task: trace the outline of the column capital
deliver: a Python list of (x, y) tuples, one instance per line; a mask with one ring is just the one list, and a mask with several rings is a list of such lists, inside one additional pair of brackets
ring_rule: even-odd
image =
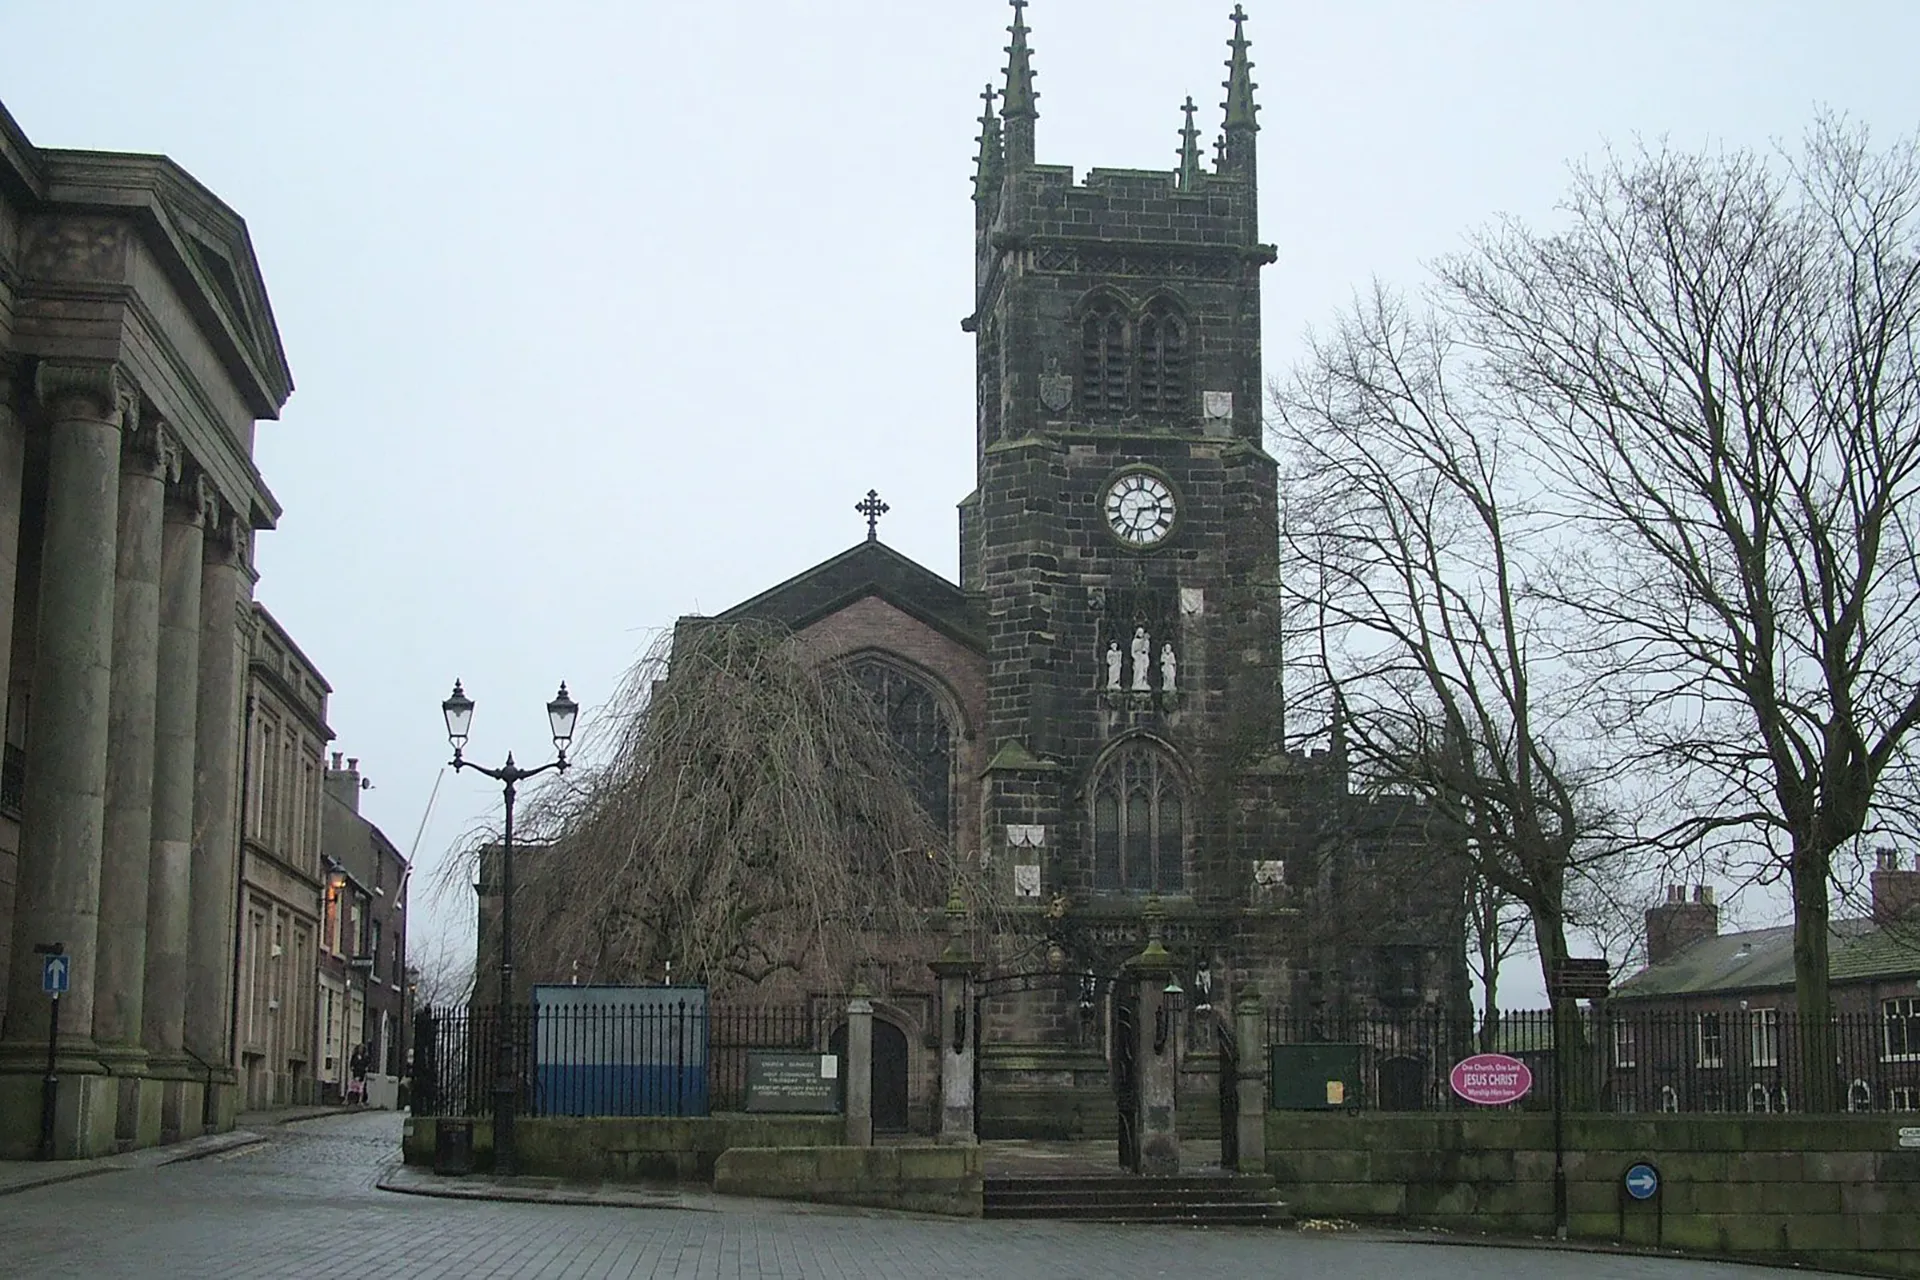
[(136, 409), (132, 417), (123, 418), (122, 471), (157, 479), (169, 486), (179, 484), (183, 469), (183, 452), (179, 438), (167, 422), (156, 414), (140, 415)]
[(191, 525), (198, 528), (209, 527), (217, 518), (219, 506), (217, 493), (208, 479), (182, 451), (180, 471), (168, 478), (166, 519), (171, 522)]
[(55, 417), (86, 418), (119, 426), (124, 406), (123, 396), (132, 388), (112, 362), (43, 360), (36, 366), (34, 384), (35, 396)]

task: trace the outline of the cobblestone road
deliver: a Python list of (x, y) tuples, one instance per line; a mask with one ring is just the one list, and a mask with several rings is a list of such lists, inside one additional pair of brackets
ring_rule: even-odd
[(0, 1275), (7, 1277), (351, 1277), (715, 1277), (991, 1278), (995, 1280), (1154, 1277), (1206, 1280), (1213, 1277), (1471, 1277), (1475, 1280), (1539, 1280), (1543, 1277), (1752, 1280), (1784, 1274), (1751, 1267), (1575, 1253), (1416, 1243), (1339, 1234), (1120, 1227), (1058, 1223), (954, 1222), (878, 1215), (549, 1206), (426, 1199), (379, 1191), (374, 1184), (397, 1150), (400, 1117), (373, 1113), (328, 1118), (272, 1130), (265, 1144), (190, 1163), (116, 1172), (0, 1198)]

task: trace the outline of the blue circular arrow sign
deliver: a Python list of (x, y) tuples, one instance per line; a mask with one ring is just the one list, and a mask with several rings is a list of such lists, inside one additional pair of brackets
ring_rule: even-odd
[(1649, 1163), (1640, 1162), (1631, 1166), (1624, 1175), (1624, 1185), (1628, 1194), (1636, 1200), (1645, 1201), (1653, 1197), (1659, 1189), (1659, 1175), (1657, 1169)]

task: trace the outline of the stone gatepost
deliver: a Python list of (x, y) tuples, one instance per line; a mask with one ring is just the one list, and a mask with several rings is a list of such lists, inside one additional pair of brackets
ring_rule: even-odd
[(1156, 895), (1149, 898), (1145, 910), (1149, 939), (1142, 952), (1127, 962), (1127, 978), (1137, 985), (1135, 1071), (1136, 1083), (1136, 1126), (1142, 1174), (1175, 1175), (1180, 1169), (1180, 1143), (1177, 1120), (1177, 1089), (1180, 1051), (1179, 1018), (1172, 981), (1176, 960), (1164, 947), (1162, 939), (1163, 910)]
[(845, 1140), (848, 1146), (862, 1147), (871, 1146), (873, 1138), (872, 1111), (872, 1003), (865, 983), (856, 983), (847, 1007), (847, 1057), (844, 1082), (845, 1112)]
[(980, 969), (965, 941), (965, 906), (956, 889), (949, 899), (946, 910), (949, 939), (945, 951), (929, 965), (939, 983), (941, 1017), (937, 1026), (940, 1057), (940, 1109), (937, 1141), (942, 1144), (959, 1145), (976, 1143), (975, 1052), (975, 1030), (971, 1025), (972, 985)]
[(1257, 987), (1249, 981), (1235, 1000), (1234, 1013), (1238, 1063), (1236, 1079), (1237, 1109), (1236, 1149), (1238, 1172), (1266, 1172), (1265, 1115), (1268, 1090), (1268, 1075), (1265, 1013)]

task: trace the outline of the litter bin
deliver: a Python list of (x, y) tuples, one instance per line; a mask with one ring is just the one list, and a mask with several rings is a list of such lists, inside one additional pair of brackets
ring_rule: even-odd
[(442, 1117), (437, 1122), (433, 1171), (438, 1175), (466, 1175), (473, 1171), (473, 1123), (471, 1119)]

